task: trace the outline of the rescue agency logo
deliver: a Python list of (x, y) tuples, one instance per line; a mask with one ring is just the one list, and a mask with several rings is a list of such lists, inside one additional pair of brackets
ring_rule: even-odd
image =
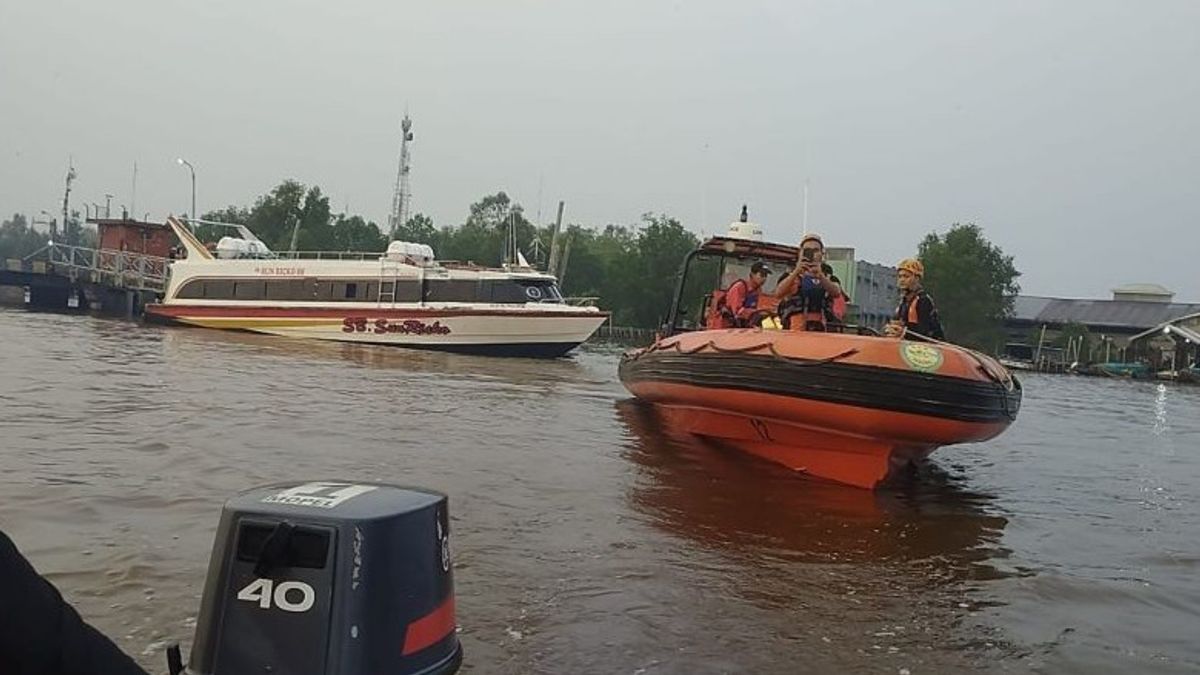
[(943, 364), (944, 358), (942, 352), (937, 348), (926, 344), (906, 342), (900, 348), (901, 355), (905, 362), (912, 368), (919, 371), (928, 372), (936, 371)]

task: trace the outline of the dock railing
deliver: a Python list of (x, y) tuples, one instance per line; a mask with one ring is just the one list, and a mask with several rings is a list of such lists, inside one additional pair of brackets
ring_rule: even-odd
[(135, 252), (88, 248), (51, 242), (45, 249), (47, 265), (53, 273), (89, 282), (122, 289), (161, 291), (166, 287), (170, 259)]

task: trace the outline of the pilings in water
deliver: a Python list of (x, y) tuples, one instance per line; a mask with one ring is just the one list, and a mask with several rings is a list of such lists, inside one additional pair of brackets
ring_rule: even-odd
[[(25, 260), (9, 259), (0, 270), (0, 288), (7, 289), (0, 297), (2, 303), (39, 309), (63, 311), (97, 311), (112, 315), (132, 318), (141, 315), (146, 304), (156, 301), (161, 291), (145, 281), (149, 278), (157, 284), (166, 274), (149, 276), (132, 270), (119, 268), (114, 272), (111, 264), (99, 265), (92, 269), (71, 260)], [(74, 247), (77, 261), (81, 252), (89, 253), (93, 262), (97, 258), (119, 260), (129, 256), (118, 252), (96, 251)]]
[(593, 338), (598, 339), (609, 339), (636, 342), (647, 344), (653, 341), (655, 337), (655, 331), (652, 329), (622, 326), (615, 326), (605, 323), (593, 334)]

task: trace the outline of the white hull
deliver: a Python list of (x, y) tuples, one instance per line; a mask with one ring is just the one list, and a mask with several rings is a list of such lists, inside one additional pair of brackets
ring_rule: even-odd
[(301, 307), (249, 307), (169, 304), (147, 307), (148, 316), (181, 324), (216, 329), (241, 330), (287, 337), (483, 353), (544, 355), (551, 356), (563, 354), (588, 339), (607, 318), (605, 313), (574, 308), (559, 310), (383, 309)]
[[(273, 256), (215, 259), (183, 224), (170, 217), (167, 221), (187, 250), (187, 258), (172, 263), (163, 303), (146, 307), (147, 318), (208, 328), (241, 330), (288, 337), (508, 355), (560, 356), (589, 338), (609, 316), (593, 307), (574, 307), (564, 303), (554, 277), (526, 267), (499, 269), (434, 263), (428, 246), (391, 242), (387, 253), (373, 257), (339, 253), (327, 258), (280, 259)], [(240, 227), (244, 240), (226, 241), (226, 249), (236, 241), (243, 241), (236, 249), (270, 254), (246, 228)]]

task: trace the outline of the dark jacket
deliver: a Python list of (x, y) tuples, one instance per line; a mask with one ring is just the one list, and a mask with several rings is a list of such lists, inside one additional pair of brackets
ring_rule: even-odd
[(914, 294), (905, 294), (897, 309), (895, 319), (904, 323), (907, 330), (935, 339), (944, 340), (945, 338), (939, 315), (932, 299), (926, 291), (922, 290)]
[(0, 673), (6, 675), (147, 675), (133, 660), (118, 649), (108, 638), (84, 622), (73, 608), (65, 602), (56, 588), (38, 574), (4, 533), (0, 531)]

